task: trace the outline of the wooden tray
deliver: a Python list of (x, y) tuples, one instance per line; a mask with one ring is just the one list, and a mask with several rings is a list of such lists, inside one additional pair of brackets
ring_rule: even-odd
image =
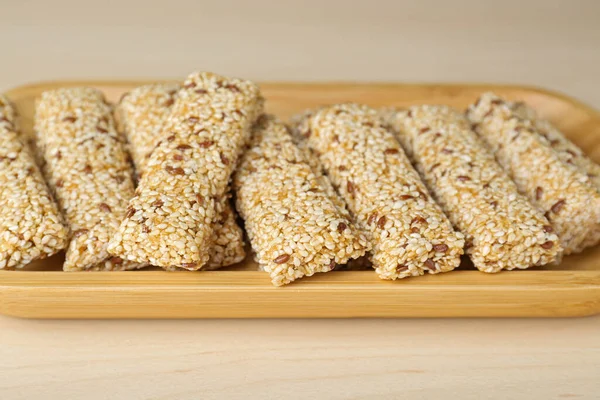
[[(221, 271), (205, 272), (169, 272), (157, 271), (65, 273), (61, 271), (61, 255), (35, 264), (22, 271), (0, 271), (0, 313), (27, 318), (214, 318), (379, 317), (537, 317), (582, 316), (600, 313), (600, 246), (578, 255), (566, 257), (560, 266), (490, 275), (466, 269), (438, 275), (413, 278), (392, 282), (379, 280), (373, 271), (339, 272), (318, 275), (281, 288), (272, 287), (266, 273), (258, 271), (252, 260)], [(512, 86), (427, 84), (266, 83), (261, 85), (267, 100), (267, 110), (285, 118), (306, 108), (322, 104), (349, 101), (363, 102), (375, 106), (433, 103), (447, 104), (463, 108), (484, 91), (492, 90), (511, 99), (527, 101), (551, 120), (594, 159), (600, 162), (600, 113), (568, 97), (535, 88)], [(70, 81), (37, 84), (16, 88), (7, 93), (20, 109), (24, 129), (32, 129), (34, 98), (49, 88), (80, 85), (94, 86), (104, 91), (109, 100), (117, 101), (123, 92), (147, 81)]]

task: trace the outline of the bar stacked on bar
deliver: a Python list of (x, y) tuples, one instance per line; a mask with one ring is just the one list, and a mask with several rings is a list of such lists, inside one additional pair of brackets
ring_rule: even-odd
[[(177, 84), (153, 84), (136, 88), (125, 95), (117, 106), (116, 113), (119, 130), (126, 135), (138, 176), (143, 176), (152, 152), (163, 137), (163, 127), (174, 103), (176, 94), (181, 86)], [(234, 264), (243, 260), (245, 256), (243, 233), (235, 220), (235, 215), (229, 203), (229, 193), (221, 199), (221, 210), (220, 217), (215, 221), (210, 259), (202, 269), (210, 270)]]
[(518, 191), (514, 184), (475, 134), (464, 116), (452, 108), (444, 106), (418, 106), (392, 114), (389, 123), (410, 155), (434, 196), (452, 222), (465, 236), (467, 241), (466, 250), (476, 268), (484, 272), (497, 272), (501, 270), (524, 269), (534, 266), (547, 264), (556, 260), (560, 255), (561, 248), (557, 237), (549, 223)]
[(64, 249), (67, 245), (68, 233), (60, 213), (26, 144), (18, 131), (16, 113), (8, 98), (0, 94), (0, 269), (11, 269), (22, 268), (33, 261), (46, 258)]
[(113, 236), (126, 212), (127, 203), (134, 193), (132, 170), (125, 148), (124, 140), (115, 130), (111, 107), (105, 101), (101, 92), (91, 88), (70, 88), (43, 92), (36, 109), (36, 120), (37, 148), (43, 154), (45, 175), (56, 197), (70, 230), (71, 237), (63, 269), (67, 271), (96, 270), (121, 270), (138, 268), (142, 266), (110, 255), (107, 251), (108, 240)]
[(164, 127), (164, 136), (153, 151), (137, 190), (138, 195), (131, 200), (125, 218), (110, 244), (109, 249), (112, 254), (134, 261), (143, 262), (162, 267), (178, 267), (190, 270), (199, 270), (208, 262), (213, 244), (214, 227), (222, 211), (220, 207), (223, 198), (226, 194), (228, 182), (239, 155), (250, 135), (251, 126), (262, 111), (263, 102), (257, 85), (249, 81), (227, 78), (211, 73), (194, 73), (187, 78), (175, 101)]
[(264, 115), (254, 128), (252, 141), (249, 149), (242, 157), (234, 178), (234, 186), (237, 196), (237, 207), (245, 222), (246, 230), (261, 267), (270, 274), (273, 284), (277, 286), (284, 285), (304, 276), (310, 276), (318, 272), (327, 272), (351, 259), (355, 259), (365, 254), (368, 249), (367, 239), (338, 208), (323, 186), (323, 176), (313, 170), (301, 150), (296, 147), (284, 124), (274, 118)]
[(564, 163), (572, 165), (576, 167), (590, 178), (591, 183), (600, 191), (600, 166), (584, 154), (582, 150), (572, 142), (560, 131), (548, 121), (539, 117), (537, 113), (533, 108), (522, 102), (510, 103), (514, 111), (519, 117), (529, 121), (535, 128), (534, 132), (540, 135), (540, 137), (548, 146), (552, 147)]
[(135, 166), (135, 171), (139, 178), (143, 175), (153, 150), (163, 136), (163, 127), (175, 101), (176, 95), (181, 85), (174, 83), (158, 83), (137, 87), (123, 94), (115, 109), (115, 118), (118, 131), (123, 133), (127, 138), (129, 150)]
[(329, 177), (347, 203), (351, 212), (367, 234), (372, 245), (371, 260), (379, 276), (384, 279), (393, 279), (422, 275), (426, 272), (435, 273), (451, 271), (459, 265), (464, 243), (462, 234), (454, 232), (449, 221), (428, 194), (427, 190), (391, 132), (384, 127), (377, 111), (359, 104), (341, 104), (317, 110), (308, 114), (298, 128), (300, 133), (319, 158)]
[(467, 113), (476, 131), (487, 143), (500, 163), (515, 182), (520, 192), (526, 195), (533, 204), (544, 213), (556, 231), (566, 254), (579, 252), (586, 247), (596, 244), (600, 239), (600, 195), (587, 174), (576, 166), (566, 162), (563, 155), (553, 149), (550, 142), (543, 136), (548, 132), (541, 132), (538, 126), (529, 119), (523, 119), (521, 113), (515, 111), (513, 104), (507, 102), (492, 93), (486, 93), (480, 97), (476, 103), (469, 108)]

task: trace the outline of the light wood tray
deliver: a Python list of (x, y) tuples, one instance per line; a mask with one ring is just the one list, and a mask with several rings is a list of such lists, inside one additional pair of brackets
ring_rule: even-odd
[[(558, 266), (490, 275), (469, 269), (390, 282), (379, 280), (374, 271), (338, 272), (317, 275), (278, 289), (272, 286), (266, 273), (258, 271), (255, 263), (250, 260), (224, 270), (207, 272), (170, 272), (157, 271), (65, 273), (61, 271), (62, 256), (35, 263), (23, 271), (0, 271), (0, 313), (27, 318), (203, 318), (390, 317), (539, 317), (582, 316), (600, 313), (600, 246), (578, 255), (569, 256)], [(535, 88), (512, 86), (428, 84), (264, 83), (261, 87), (267, 99), (267, 110), (285, 119), (306, 108), (324, 104), (349, 101), (363, 102), (373, 106), (403, 106), (422, 103), (446, 104), (462, 108), (474, 101), (481, 92), (492, 90), (510, 99), (526, 101), (553, 122), (596, 161), (600, 161), (600, 113), (568, 97)], [(37, 84), (16, 88), (7, 93), (20, 110), (24, 130), (32, 129), (34, 100), (42, 91), (58, 87), (82, 85), (97, 87), (105, 92), (109, 100), (117, 101), (123, 92), (148, 81), (69, 81)]]

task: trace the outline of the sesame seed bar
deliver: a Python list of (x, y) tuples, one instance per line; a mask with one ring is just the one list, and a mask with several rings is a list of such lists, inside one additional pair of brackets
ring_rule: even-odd
[(222, 211), (220, 205), (226, 193), (229, 180), (237, 160), (250, 135), (251, 126), (262, 111), (263, 101), (257, 85), (249, 81), (222, 77), (214, 73), (191, 73), (178, 93), (164, 127), (164, 136), (152, 153), (138, 187), (137, 194), (130, 202), (127, 213), (118, 231), (112, 239), (109, 248), (111, 253), (133, 261), (144, 262), (163, 267), (179, 267), (190, 270), (199, 270), (208, 262), (213, 244), (214, 225)]
[(35, 260), (46, 258), (64, 249), (67, 245), (68, 233), (60, 213), (26, 144), (18, 131), (16, 111), (5, 95), (0, 95), (0, 269), (13, 269), (22, 268)]
[[(533, 108), (522, 102), (516, 102), (512, 103), (506, 102), (511, 105), (516, 114), (525, 119), (529, 120), (542, 140), (556, 152), (563, 162), (563, 163), (574, 166), (581, 172), (587, 175), (592, 185), (598, 190), (600, 190), (600, 166), (584, 154), (582, 150), (572, 142), (561, 132), (548, 121), (539, 117)], [(600, 230), (595, 234), (591, 234), (578, 246), (582, 249), (594, 245), (600, 241)]]
[(469, 122), (461, 113), (447, 106), (418, 106), (393, 114), (388, 121), (405, 148), (407, 148), (421, 175), (436, 199), (457, 229), (466, 236), (466, 251), (476, 268), (484, 272), (493, 273), (503, 270), (524, 269), (534, 266), (547, 264), (556, 260), (561, 250), (557, 236), (544, 216), (531, 205), (524, 196), (519, 194), (516, 187), (475, 133), (471, 131)]
[(455, 232), (450, 223), (437, 204), (430, 198), (425, 187), (392, 133), (385, 128), (377, 111), (365, 106), (356, 104), (341, 104), (317, 110), (302, 123), (299, 130), (309, 145), (318, 155), (331, 180), (347, 203), (350, 210), (362, 228), (367, 234), (372, 244), (371, 261), (381, 279), (392, 279), (451, 271), (459, 266), (464, 243), (462, 234)]
[[(171, 110), (177, 92), (180, 88), (180, 84), (152, 84), (136, 88), (123, 96), (115, 111), (119, 130), (126, 135), (138, 176), (143, 175), (152, 152), (161, 138), (163, 133), (162, 127)], [(223, 210), (214, 226), (212, 253), (208, 262), (202, 269), (212, 270), (237, 263), (245, 259), (245, 248), (242, 230), (236, 222), (236, 217), (229, 202), (229, 195), (223, 197), (221, 206)]]
[(321, 185), (321, 181), (304, 157), (303, 152), (295, 146), (285, 126), (272, 116), (262, 116), (254, 129), (250, 148), (242, 157), (233, 182), (237, 197), (237, 208), (245, 222), (246, 230), (261, 267), (270, 274), (272, 283), (277, 286), (287, 284), (299, 278), (333, 270), (337, 265), (364, 255), (368, 248), (367, 239), (339, 210)]
[(163, 126), (172, 109), (177, 92), (180, 88), (180, 84), (172, 83), (160, 83), (141, 86), (123, 94), (115, 109), (115, 118), (118, 131), (123, 133), (127, 137), (129, 150), (133, 160), (137, 175), (143, 175), (152, 152), (163, 135)]
[(142, 265), (111, 256), (107, 251), (108, 240), (114, 235), (126, 211), (127, 203), (134, 193), (132, 170), (124, 145), (124, 140), (115, 130), (111, 107), (105, 102), (103, 94), (96, 89), (80, 87), (47, 91), (41, 95), (36, 108), (36, 123), (37, 147), (44, 157), (45, 175), (69, 227), (71, 236), (63, 269), (67, 271), (98, 270), (124, 270), (140, 268)]
[(300, 132), (300, 129), (305, 120), (311, 116), (314, 110), (306, 110), (304, 113), (294, 116), (291, 121), (288, 131), (291, 135), (293, 141), (296, 146), (302, 153), (305, 160), (308, 163), (319, 180), (321, 185), (343, 216), (354, 222), (354, 219), (349, 211), (345, 201), (337, 192), (330, 181), (325, 174), (325, 170), (318, 156), (313, 149), (310, 148)]
[(586, 247), (596, 244), (600, 238), (600, 195), (587, 174), (574, 166), (563, 161), (562, 157), (548, 143), (536, 126), (530, 120), (521, 118), (511, 105), (492, 93), (486, 93), (479, 98), (476, 103), (469, 107), (467, 114), (476, 131), (486, 142), (500, 163), (515, 182), (520, 192), (526, 195), (537, 208), (544, 213), (556, 231), (566, 254), (579, 252)]
[(559, 130), (549, 121), (539, 117), (536, 111), (524, 102), (515, 102), (513, 103), (507, 102), (519, 117), (530, 121), (535, 128), (535, 132), (539, 134), (541, 138), (548, 146), (552, 147), (564, 163), (576, 166), (580, 171), (584, 173), (590, 178), (590, 182), (600, 191), (600, 165), (596, 163), (584, 154), (582, 150), (572, 142)]
[[(325, 191), (328, 196), (333, 202), (340, 213), (358, 227), (354, 218), (349, 211), (345, 201), (337, 192), (330, 181), (325, 174), (325, 170), (314, 150), (310, 148), (301, 133), (301, 128), (305, 120), (311, 116), (316, 110), (311, 109), (292, 117), (289, 130), (292, 135), (292, 139), (297, 147), (302, 153), (303, 157), (310, 166), (317, 177), (321, 186)], [(369, 270), (374, 267), (369, 259), (369, 253), (356, 259), (351, 259), (345, 264), (338, 264), (334, 270)]]

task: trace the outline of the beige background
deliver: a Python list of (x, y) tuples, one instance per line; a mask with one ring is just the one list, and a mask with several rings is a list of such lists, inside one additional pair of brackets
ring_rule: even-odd
[[(177, 0), (155, 1), (132, 0), (92, 2), (79, 0), (29, 1), (0, 0), (1, 59), (0, 90), (39, 80), (77, 78), (179, 77), (194, 69), (209, 69), (259, 80), (478, 81), (533, 84), (565, 92), (600, 108), (600, 37), (598, 1), (448, 1), (438, 0), (416, 1), (371, 0), (355, 4), (342, 0), (269, 1), (265, 0), (205, 2)], [(406, 398), (595, 399), (600, 391), (600, 317), (565, 320), (393, 320), (299, 321), (28, 321), (0, 317), (0, 399), (74, 398), (103, 399), (311, 398), (340, 399)]]

